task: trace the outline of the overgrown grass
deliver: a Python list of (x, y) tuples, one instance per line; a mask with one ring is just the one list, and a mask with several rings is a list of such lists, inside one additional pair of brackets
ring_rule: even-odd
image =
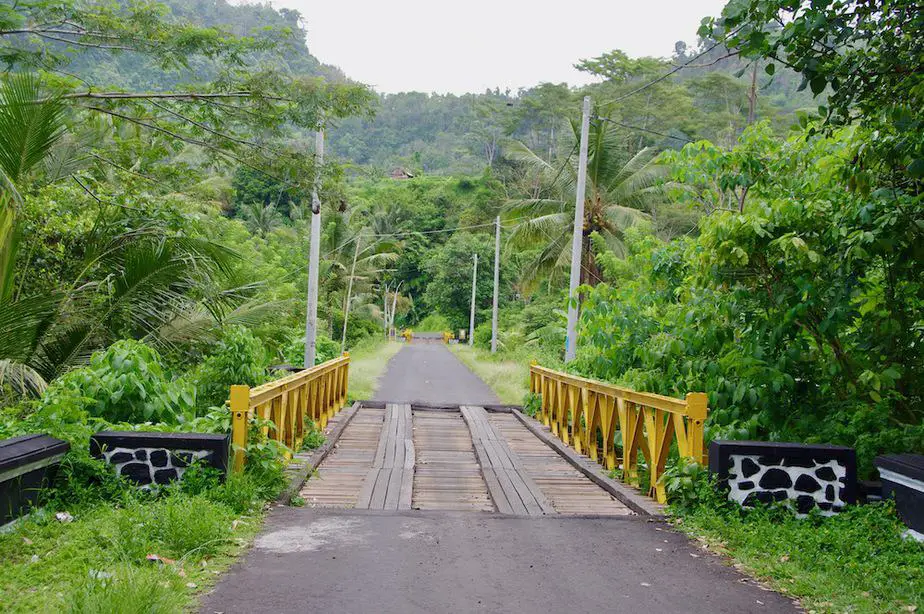
[(492, 354), (487, 350), (459, 343), (449, 346), (459, 359), (492, 388), (503, 403), (514, 404), (520, 404), (524, 402), (524, 398), (528, 392), (530, 355), (525, 352)]
[(386, 340), (383, 336), (365, 339), (350, 350), (350, 362), (348, 392), (348, 397), (351, 401), (372, 398), (378, 381), (384, 371), (389, 359), (403, 347), (403, 343)]
[(139, 497), (122, 505), (97, 505), (73, 511), (73, 522), (59, 522), (51, 511), (38, 511), (0, 536), (0, 601), (5, 612), (177, 612), (191, 607), (197, 594), (212, 585), (217, 577), (252, 538), (261, 524), (262, 512), (258, 510), (240, 516), (229, 506), (204, 495), (190, 495), (177, 491), (158, 499)]
[(786, 509), (761, 509), (743, 513), (735, 509), (705, 505), (687, 511), (675, 519), (676, 526), (706, 543), (713, 550), (732, 557), (742, 569), (783, 593), (800, 599), (807, 610), (817, 612), (913, 612), (924, 604), (924, 545), (900, 537), (904, 528), (889, 503), (850, 507), (840, 514), (828, 518), (817, 516), (799, 519)]

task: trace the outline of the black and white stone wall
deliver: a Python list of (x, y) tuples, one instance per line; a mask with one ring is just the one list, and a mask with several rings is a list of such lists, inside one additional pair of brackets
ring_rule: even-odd
[(752, 506), (756, 502), (768, 503), (776, 501), (793, 500), (799, 513), (807, 513), (816, 505), (823, 514), (832, 514), (844, 506), (846, 467), (836, 460), (822, 461), (783, 458), (778, 456), (730, 455), (731, 466), (728, 471), (729, 498), (745, 506)]
[(113, 466), (117, 474), (125, 477), (146, 488), (155, 485), (163, 485), (180, 478), (190, 465), (197, 462), (216, 468), (223, 474), (227, 472), (230, 436), (222, 435), (191, 433), (169, 433), (104, 431), (96, 434), (91, 438), (90, 447), (91, 454)]
[(727, 489), (729, 499), (745, 506), (790, 500), (799, 514), (805, 514), (815, 508), (825, 515), (831, 515), (856, 500), (856, 467), (854, 450), (845, 447), (769, 442), (716, 441), (710, 444), (709, 459), (710, 471), (717, 475), (721, 486)]
[(102, 452), (102, 456), (105, 461), (114, 467), (117, 474), (127, 478), (142, 486), (148, 486), (152, 484), (165, 485), (172, 481), (180, 479), (188, 466), (199, 460), (208, 461), (213, 452), (206, 450), (171, 450), (164, 448), (131, 448), (120, 447)]

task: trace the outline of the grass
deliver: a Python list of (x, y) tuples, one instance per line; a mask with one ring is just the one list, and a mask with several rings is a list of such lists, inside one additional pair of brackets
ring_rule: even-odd
[(836, 516), (799, 519), (786, 510), (764, 509), (746, 513), (702, 506), (675, 519), (677, 527), (697, 538), (714, 551), (732, 557), (739, 568), (785, 594), (799, 599), (808, 612), (847, 612), (856, 613), (913, 612), (924, 606), (924, 545), (900, 537), (905, 527), (899, 522), (890, 504), (852, 506)]
[(497, 395), (503, 403), (512, 404), (521, 404), (528, 391), (529, 379), (529, 357), (516, 354), (499, 353), (492, 355), (490, 351), (464, 344), (453, 344), (449, 346), (456, 356), (487, 384)]
[(386, 340), (383, 336), (365, 339), (350, 350), (350, 363), (348, 389), (348, 397), (351, 401), (356, 400), (370, 399), (373, 395), (378, 381), (385, 369), (388, 360), (403, 347), (403, 343)]
[[(229, 506), (204, 497), (175, 493), (157, 500), (127, 500), (123, 505), (98, 505), (73, 511), (73, 522), (61, 523), (49, 512), (38, 511), (0, 536), (0, 601), (5, 612), (175, 612), (192, 608), (199, 594), (213, 585), (217, 577), (249, 543), (262, 523), (262, 513), (237, 514)], [(150, 560), (148, 555), (157, 555), (158, 559)]]

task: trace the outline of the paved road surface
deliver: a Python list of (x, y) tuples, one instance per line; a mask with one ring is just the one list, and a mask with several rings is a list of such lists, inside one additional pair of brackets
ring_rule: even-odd
[[(616, 612), (651, 614), (680, 612), (708, 614), (758, 612), (777, 613), (798, 611), (791, 602), (781, 595), (766, 591), (698, 548), (663, 523), (634, 518), (505, 517), (485, 512), (380, 512), (282, 507), (274, 509), (253, 548), (203, 601), (202, 613), (322, 612), (327, 613), (440, 613), (495, 612), (509, 614)], [(469, 403), (497, 402), (492, 392), (441, 345), (415, 344), (401, 350), (393, 359), (376, 395), (376, 400)]]
[(441, 343), (427, 342), (414, 342), (402, 348), (391, 360), (379, 383), (373, 400), (401, 403), (415, 402), (452, 405), (465, 404), (481, 405), (501, 403), (493, 391)]
[(476, 512), (406, 513), (313, 510), (306, 508), (284, 508), (275, 510), (252, 551), (203, 602), (202, 613), (324, 612), (337, 613), (452, 613), (483, 612), (511, 614), (618, 612), (627, 614), (793, 612), (797, 609), (779, 594), (762, 590), (661, 524), (637, 519), (505, 518)]

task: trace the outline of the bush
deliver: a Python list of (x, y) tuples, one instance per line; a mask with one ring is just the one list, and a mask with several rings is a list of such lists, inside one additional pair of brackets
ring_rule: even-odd
[(164, 370), (159, 354), (153, 349), (138, 341), (122, 339), (103, 351), (94, 353), (88, 366), (73, 370), (55, 381), (46, 392), (40, 403), (39, 411), (54, 410), (60, 406), (70, 412), (84, 411), (90, 416), (101, 418), (109, 422), (150, 422), (181, 423), (194, 416), (195, 390), (189, 383), (170, 380)]
[[(281, 349), (284, 361), (289, 364), (299, 366), (304, 365), (304, 357), (305, 345), (304, 334), (301, 333), (289, 339), (291, 340)], [(322, 334), (316, 335), (315, 358), (315, 364), (317, 365), (337, 357), (341, 354), (339, 343)]]
[(168, 556), (187, 557), (195, 552), (196, 559), (215, 553), (226, 539), (230, 537), (232, 514), (229, 508), (211, 501), (203, 496), (188, 496), (178, 494), (164, 498), (155, 505), (149, 506), (149, 533), (153, 539), (160, 543)]
[(492, 334), (492, 325), (490, 321), (486, 322), (483, 322), (475, 327), (473, 338), (474, 338), (474, 345), (481, 348), (490, 349)]
[(437, 313), (434, 312), (429, 314), (414, 327), (417, 330), (423, 332), (439, 332), (450, 331), (454, 332), (448, 319)]
[(227, 329), (222, 338), (210, 355), (201, 364), (194, 375), (198, 396), (197, 408), (201, 411), (208, 407), (223, 405), (228, 398), (230, 386), (235, 385), (255, 386), (267, 380), (267, 362), (266, 352), (260, 341), (246, 328), (237, 326)]

